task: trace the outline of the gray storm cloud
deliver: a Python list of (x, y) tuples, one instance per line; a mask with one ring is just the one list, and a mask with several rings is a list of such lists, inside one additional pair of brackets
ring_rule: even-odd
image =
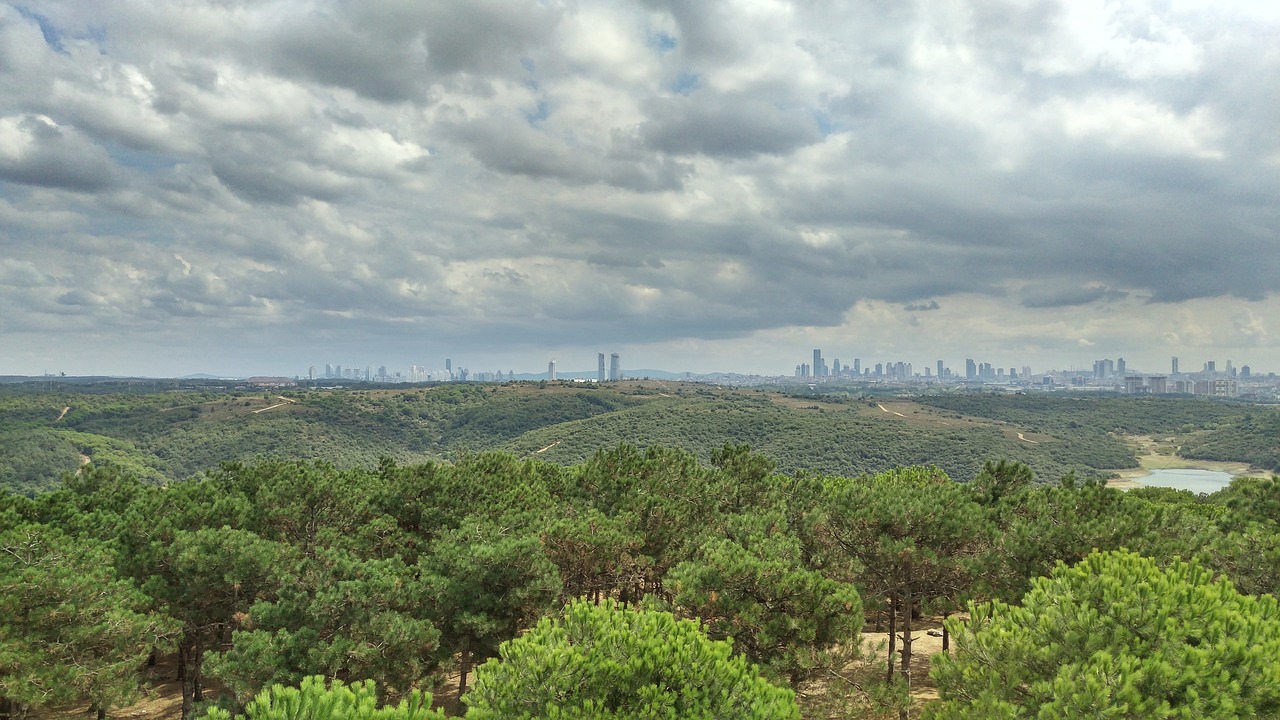
[[(174, 345), (195, 345), (209, 332), (304, 339), (349, 331), (366, 343), (402, 344), (405, 333), (443, 344), (577, 346), (744, 337), (794, 327), (836, 327), (855, 320), (859, 302), (885, 302), (928, 317), (947, 315), (958, 297), (1002, 298), (1042, 347), (1041, 313), (1132, 300), (1165, 305), (1222, 297), (1270, 303), (1280, 275), (1280, 137), (1273, 128), (1280, 95), (1279, 19), (1264, 3), (1223, 10), (1140, 2), (1102, 8), (1072, 2), (824, 3), (474, 1), (346, 3), (333, 0), (169, 3), (50, 0), (37, 8), (0, 3), (0, 303), (25, 315), (4, 328), (54, 342), (89, 325), (127, 337), (138, 326)], [(1251, 339), (1268, 337), (1260, 321), (1240, 323)], [(1077, 328), (1061, 328), (1060, 345), (1077, 347)], [(208, 318), (213, 330), (191, 328), (192, 317)]]

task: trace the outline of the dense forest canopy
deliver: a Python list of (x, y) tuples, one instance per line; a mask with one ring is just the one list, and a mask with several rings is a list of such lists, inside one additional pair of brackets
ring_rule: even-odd
[[(1280, 479), (1241, 479), (1211, 497), (1154, 488), (1124, 492), (1073, 475), (1044, 479), (1017, 461), (984, 462), (969, 483), (957, 483), (939, 466), (917, 465), (864, 474), (782, 473), (772, 459), (743, 445), (720, 445), (704, 460), (689, 450), (624, 444), (598, 450), (582, 463), (563, 464), (501, 452), (461, 453), (451, 460), (401, 464), (387, 457), (368, 468), (300, 460), (233, 463), (161, 486), (123, 466), (88, 464), (51, 492), (0, 497), (0, 718), (79, 701), (106, 715), (136, 697), (149, 653), (176, 653), (185, 715), (277, 717), (277, 702), (375, 707), (383, 718), (430, 718), (422, 696), (448, 674), (460, 713), (481, 717), (744, 717), (742, 707), (769, 708), (760, 717), (842, 718), (894, 716), (913, 702), (908, 690), (926, 680), (912, 662), (918, 617), (967, 612), (975, 619), (946, 623), (957, 639), (951, 659), (934, 661), (941, 700), (925, 709), (939, 717), (964, 717), (971, 706), (1015, 716), (1064, 686), (1083, 698), (1100, 672), (1121, 683), (1105, 700), (1177, 712), (1249, 707), (1264, 716), (1276, 707), (1262, 668), (1280, 631), (1274, 598), (1280, 578)], [(1108, 599), (1069, 613), (1061, 603), (1140, 583), (1194, 594), (1231, 611), (1165, 613), (1134, 618), (1144, 643), (1079, 618), (1109, 610)], [(1028, 654), (1053, 645), (1042, 640), (1008, 643), (1008, 625), (1032, 621), (1079, 644), (1053, 677), (1031, 675)], [(1223, 673), (1239, 692), (1203, 702), (1210, 679), (1178, 676), (1157, 682), (1143, 659), (1157, 639), (1161, 656), (1193, 673)], [(890, 646), (862, 648), (865, 621), (890, 628)], [(981, 693), (1002, 683), (1027, 690), (1010, 696)], [(416, 399), (371, 398), (371, 407), (422, 402)], [(1056, 706), (1062, 717), (1081, 717), (1079, 704)], [(584, 664), (579, 683), (561, 673), (574, 663)], [(532, 672), (545, 699), (524, 689)], [(580, 413), (588, 401), (570, 397), (565, 406)], [(663, 407), (663, 400), (632, 402), (632, 408)], [(1231, 666), (1218, 657), (1252, 658)], [(1115, 659), (1100, 667), (1099, 651)]]
[(1272, 408), (1181, 398), (1087, 397), (961, 393), (904, 398), (836, 393), (804, 398), (773, 391), (722, 389), (704, 384), (635, 382), (600, 385), (577, 383), (442, 384), (433, 386), (272, 391), (216, 387), (166, 388), (160, 383), (65, 385), (54, 383), (0, 385), (0, 488), (25, 494), (56, 488), (62, 476), (86, 462), (118, 468), (152, 483), (183, 479), (214, 469), (222, 462), (304, 458), (326, 461), (345, 468), (375, 468), (382, 457), (405, 463), (452, 459), (457, 453), (499, 450), (565, 464), (583, 463), (600, 448), (626, 443), (686, 448), (704, 462), (725, 443), (742, 443), (771, 458), (784, 473), (807, 469), (845, 477), (916, 464), (935, 464), (962, 482), (974, 477), (988, 458), (1009, 458), (1029, 465), (1040, 478), (1055, 478), (1072, 471), (1082, 478), (1099, 477), (1139, 464), (1126, 435), (1172, 435), (1186, 457), (1237, 460), (1280, 471), (1274, 440), (1280, 427), (1280, 413)]

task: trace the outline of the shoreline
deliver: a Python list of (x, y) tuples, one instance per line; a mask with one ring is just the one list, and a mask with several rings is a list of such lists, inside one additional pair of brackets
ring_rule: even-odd
[(1273, 473), (1245, 462), (1230, 461), (1196, 460), (1184, 458), (1176, 454), (1179, 447), (1172, 437), (1157, 439), (1150, 436), (1125, 436), (1139, 463), (1137, 468), (1111, 469), (1112, 477), (1107, 481), (1107, 486), (1124, 490), (1149, 486), (1140, 481), (1156, 470), (1182, 469), (1224, 472), (1235, 477), (1270, 477)]
[(1161, 455), (1145, 455), (1139, 457), (1140, 467), (1113, 470), (1113, 477), (1107, 481), (1107, 486), (1123, 490), (1146, 487), (1151, 487), (1141, 482), (1141, 478), (1151, 475), (1154, 470), (1170, 470), (1181, 469), (1224, 472), (1234, 477), (1271, 477), (1271, 472), (1244, 462), (1199, 460), (1190, 460), (1175, 456)]

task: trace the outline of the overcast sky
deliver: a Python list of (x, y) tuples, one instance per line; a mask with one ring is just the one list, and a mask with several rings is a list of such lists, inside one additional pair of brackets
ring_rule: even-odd
[(641, 0), (34, 0), (0, 4), (0, 374), (302, 374), (313, 364), (443, 367), (444, 357), (474, 370), (593, 369), (597, 351), (622, 353), (625, 368), (788, 373), (820, 346), (829, 358), (963, 365), (965, 356), (1000, 366), (1089, 367), (1095, 358), (1125, 356), (1130, 367), (1166, 372), (1172, 354), (1189, 370), (1212, 358), (1280, 372), (1280, 3), (1222, 1)]

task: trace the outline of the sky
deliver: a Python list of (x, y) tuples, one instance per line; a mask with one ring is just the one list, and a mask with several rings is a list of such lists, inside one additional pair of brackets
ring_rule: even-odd
[(624, 368), (789, 374), (818, 347), (828, 359), (964, 366), (964, 358), (1033, 370), (1091, 368), (1094, 359), (1125, 357), (1130, 368), (1162, 372), (1176, 354), (1185, 372), (1209, 360), (1280, 372), (1280, 4), (1267, 1), (931, 0), (431, 0), (33, 0), (0, 3), (0, 374), (297, 375), (324, 364), (444, 367), (527, 372), (594, 369), (596, 352), (620, 352)]

